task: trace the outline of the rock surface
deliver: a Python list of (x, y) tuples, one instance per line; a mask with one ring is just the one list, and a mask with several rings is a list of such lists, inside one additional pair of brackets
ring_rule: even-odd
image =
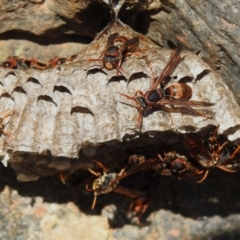
[(126, 218), (129, 201), (127, 197), (112, 193), (100, 196), (95, 210), (90, 210), (92, 194), (86, 192), (82, 189), (71, 189), (65, 186), (56, 178), (51, 177), (43, 178), (39, 181), (25, 183), (16, 181), (12, 170), (1, 167), (0, 186), (2, 191), (0, 195), (1, 211), (1, 228), (0, 233), (1, 239), (17, 239), (21, 240), (28, 239), (79, 239), (117, 239), (164, 239), (168, 240), (177, 239), (186, 239), (193, 240), (197, 239), (238, 240), (240, 235), (239, 228), (240, 211), (239, 202), (239, 173), (233, 174), (217, 171), (213, 171), (204, 183), (200, 184), (183, 181), (167, 177), (155, 182), (154, 189), (154, 198), (143, 221), (151, 224), (142, 227), (130, 225)]

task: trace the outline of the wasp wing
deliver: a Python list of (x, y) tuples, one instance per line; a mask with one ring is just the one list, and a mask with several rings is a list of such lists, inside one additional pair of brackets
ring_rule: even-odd
[(171, 56), (167, 64), (161, 72), (159, 76), (158, 77), (154, 79), (152, 86), (149, 88), (153, 89), (157, 89), (159, 86), (167, 76), (171, 75), (174, 71), (178, 65), (183, 59), (184, 58), (180, 57), (180, 54), (182, 50), (182, 47), (180, 47), (175, 50)]
[(174, 105), (190, 107), (193, 106), (211, 106), (215, 105), (215, 103), (199, 101), (189, 100), (185, 99), (187, 100), (179, 99), (163, 99), (158, 102), (161, 105)]
[(114, 45), (114, 43), (113, 45), (114, 41), (119, 34), (118, 33), (114, 33), (112, 34), (108, 37), (107, 46), (111, 46)]
[(128, 40), (122, 45), (120, 50), (122, 51), (126, 50), (129, 46), (134, 45), (136, 47), (138, 47), (139, 43), (139, 37), (135, 37), (133, 38), (132, 38)]
[(188, 133), (184, 135), (185, 143), (188, 147), (190, 151), (192, 156), (201, 164), (202, 161), (211, 161), (212, 159), (212, 157), (210, 153), (204, 143), (202, 138), (195, 133)]
[(1, 112), (0, 113), (0, 121), (2, 121), (8, 117), (9, 116), (13, 114), (14, 112), (14, 110), (12, 109), (9, 109), (5, 110)]
[(151, 169), (151, 162), (147, 161), (136, 165), (135, 165), (132, 167), (126, 172), (125, 172), (121, 175), (116, 178), (109, 183), (111, 184), (117, 182), (122, 179), (139, 171), (147, 169)]
[(114, 189), (114, 193), (115, 192), (128, 196), (132, 198), (141, 198), (146, 196), (146, 193), (141, 191), (134, 190), (126, 188), (122, 186), (119, 186), (119, 185)]

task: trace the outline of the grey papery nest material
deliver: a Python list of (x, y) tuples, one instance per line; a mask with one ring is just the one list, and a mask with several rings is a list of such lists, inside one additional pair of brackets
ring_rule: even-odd
[[(36, 162), (45, 166), (68, 169), (74, 159), (80, 159), (81, 155), (94, 156), (100, 146), (112, 146), (108, 149), (114, 151), (114, 145), (124, 141), (129, 141), (129, 147), (133, 138), (145, 142), (139, 138), (140, 133), (137, 125), (138, 111), (133, 107), (135, 103), (121, 96), (118, 92), (133, 96), (137, 90), (145, 91), (149, 89), (151, 79), (159, 75), (171, 56), (172, 50), (161, 48), (142, 35), (135, 32), (127, 26), (120, 22), (116, 22), (109, 25), (96, 37), (94, 41), (81, 51), (74, 62), (63, 65), (59, 68), (41, 71), (33, 69), (29, 69), (25, 71), (19, 70), (0, 69), (1, 102), (0, 107), (1, 112), (7, 109), (14, 109), (15, 113), (8, 117), (8, 122), (4, 129), (14, 135), (14, 141), (9, 141), (8, 137), (2, 134), (0, 141), (2, 156), (15, 166), (30, 159), (31, 163)], [(194, 53), (185, 51), (180, 54), (185, 59), (177, 66), (168, 85), (186, 78), (193, 91), (191, 100), (215, 103), (213, 107), (200, 107), (209, 118), (178, 113), (171, 113), (173, 124), (171, 122), (168, 113), (159, 110), (149, 114), (144, 114), (141, 134), (149, 137), (160, 136), (163, 140), (170, 132), (181, 133), (192, 131), (200, 132), (210, 126), (220, 124), (219, 133), (223, 133), (228, 135), (229, 140), (233, 141), (240, 138), (239, 124), (240, 120), (240, 113), (239, 108), (232, 94), (219, 75), (214, 72), (207, 63)], [(88, 61), (88, 59), (98, 59), (103, 57), (108, 37), (115, 32), (129, 39), (138, 36), (140, 40), (139, 49), (123, 61), (122, 68), (124, 72), (118, 74), (116, 69), (109, 71), (102, 67), (102, 61)], [(38, 178), (30, 170), (29, 174), (33, 179)], [(26, 180), (23, 176), (20, 180)]]

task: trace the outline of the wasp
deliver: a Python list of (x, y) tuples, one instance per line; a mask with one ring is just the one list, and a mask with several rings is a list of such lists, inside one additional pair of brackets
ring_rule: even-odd
[(205, 140), (201, 137), (195, 133), (189, 133), (184, 135), (185, 140), (186, 144), (190, 150), (192, 156), (198, 161), (200, 165), (204, 167), (205, 171), (204, 177), (201, 182), (206, 179), (210, 168), (216, 167), (228, 172), (235, 172), (238, 170), (232, 168), (236, 162), (236, 158), (238, 153), (240, 153), (240, 146), (227, 146), (230, 141), (226, 141), (220, 144), (218, 140), (217, 133), (219, 126), (219, 124), (215, 129), (213, 133), (208, 140)]
[[(179, 154), (174, 151), (170, 151), (170, 152), (164, 154), (164, 157), (161, 156), (161, 154), (158, 154), (158, 157), (155, 157), (146, 159), (144, 156), (140, 155), (133, 155), (128, 159), (133, 163), (142, 165), (142, 170), (152, 170), (157, 174), (165, 176), (175, 176), (179, 178), (177, 179), (181, 179), (181, 176), (186, 176), (187, 174), (190, 178), (191, 177), (204, 174), (203, 170), (192, 165), (192, 163), (184, 156)], [(147, 164), (143, 165), (144, 162), (148, 162), (148, 166)]]
[(109, 36), (107, 43), (106, 49), (102, 55), (99, 59), (88, 59), (88, 61), (102, 61), (103, 65), (103, 68), (105, 68), (108, 70), (118, 69), (116, 70), (119, 72), (121, 71), (124, 72), (122, 68), (121, 67), (123, 60), (138, 48), (139, 42), (139, 37), (134, 37), (130, 39), (125, 38), (127, 37), (121, 36), (117, 36), (120, 34), (116, 33), (114, 33)]
[(150, 193), (146, 191), (145, 196), (136, 198), (131, 204), (130, 203), (129, 209), (127, 213), (127, 217), (131, 219), (135, 218), (136, 216), (137, 220), (137, 225), (138, 225), (142, 226), (147, 224), (142, 223), (141, 218), (148, 208), (152, 197)]
[(72, 56), (67, 58), (61, 57), (63, 58), (59, 57), (55, 57), (49, 60), (46, 68), (54, 68), (60, 65), (71, 62), (77, 55), (72, 55)]
[(47, 68), (53, 68), (57, 66), (61, 65), (67, 62), (68, 61), (70, 60), (66, 58), (53, 57), (55, 58), (50, 59), (47, 65)]
[(72, 60), (74, 56), (69, 58), (65, 58), (55, 57), (49, 60), (48, 63), (41, 62), (35, 59), (30, 59), (22, 58), (15, 56), (11, 57), (9, 57), (6, 61), (1, 64), (1, 67), (13, 69), (18, 69), (25, 70), (29, 68), (35, 68), (33, 69), (43, 70), (56, 67), (57, 66), (64, 64), (64, 63), (72, 61)]
[[(182, 48), (177, 48), (173, 53), (170, 58), (167, 64), (157, 78), (153, 78), (151, 82), (149, 90), (144, 93), (142, 91), (138, 90), (132, 97), (125, 94), (119, 92), (119, 94), (130, 100), (134, 101), (137, 105), (137, 109), (139, 113), (138, 118), (138, 127), (141, 128), (143, 115), (143, 111), (153, 110), (160, 107), (164, 111), (168, 112), (172, 123), (172, 119), (170, 113), (173, 112), (179, 112), (184, 113), (188, 112), (199, 116), (206, 117), (206, 116), (193, 108), (192, 107), (208, 106), (212, 106), (215, 104), (208, 102), (204, 102), (198, 101), (188, 100), (192, 94), (192, 88), (185, 83), (176, 83), (164, 89), (164, 80), (173, 73), (175, 69), (178, 65), (183, 59), (180, 55)], [(173, 107), (175, 105), (183, 107), (177, 108)], [(171, 107), (166, 107), (166, 105), (170, 105)]]
[(18, 69), (25, 70), (29, 68), (33, 68), (41, 70), (46, 69), (48, 65), (49, 64), (38, 61), (35, 59), (30, 59), (22, 58), (15, 56), (7, 58), (7, 60), (1, 64), (1, 67), (6, 68), (14, 69)]
[(126, 171), (126, 167), (122, 169), (119, 173), (112, 172), (108, 173), (109, 172), (107, 168), (105, 168), (102, 164), (95, 160), (94, 160), (103, 170), (103, 174), (96, 172), (91, 169), (88, 169), (91, 173), (97, 177), (98, 178), (94, 180), (91, 189), (87, 184), (85, 188), (89, 191), (93, 191), (94, 193), (94, 198), (93, 203), (91, 208), (93, 209), (95, 207), (97, 198), (98, 195), (105, 194), (109, 193), (113, 191), (130, 197), (136, 199), (141, 198), (146, 196), (145, 192), (135, 190), (131, 190), (122, 186), (119, 185), (119, 181), (124, 178), (141, 170), (145, 169), (149, 163), (147, 162), (141, 163), (143, 164), (138, 164)]
[(159, 153), (158, 156), (161, 161), (161, 170), (159, 173), (159, 166), (158, 168), (154, 167), (156, 172), (162, 175), (167, 176), (177, 176), (179, 180), (183, 177), (180, 176), (184, 176), (193, 177), (200, 175), (204, 175), (203, 176), (199, 181), (196, 182), (201, 182), (203, 177), (205, 176), (205, 172), (204, 170), (194, 166), (185, 156), (179, 154), (174, 151), (169, 151), (171, 152), (166, 153), (164, 157), (164, 159)]
[(12, 141), (14, 138), (14, 136), (9, 132), (5, 130), (4, 129), (5, 125), (6, 127), (5, 120), (14, 113), (14, 110), (6, 110), (0, 113), (0, 131), (5, 135), (9, 137), (9, 141)]
[(1, 64), (1, 67), (5, 68), (16, 69), (26, 69), (29, 67), (24, 63), (23, 59), (20, 58), (16, 56), (12, 56), (14, 57), (8, 57), (6, 61)]

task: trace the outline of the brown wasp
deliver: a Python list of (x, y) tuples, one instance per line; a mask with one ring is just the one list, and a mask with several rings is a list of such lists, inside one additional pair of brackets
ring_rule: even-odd
[(33, 68), (41, 70), (44, 69), (46, 69), (47, 65), (48, 64), (35, 60), (37, 59), (30, 59), (22, 58), (15, 56), (7, 58), (7, 60), (1, 64), (1, 67), (5, 68), (16, 69), (20, 69), (25, 70), (29, 68)]
[[(155, 166), (155, 171), (162, 175), (169, 176), (177, 176), (179, 180), (180, 178), (181, 180), (181, 176), (185, 176), (194, 177), (197, 175), (202, 175), (206, 172), (205, 171), (194, 166), (192, 164), (185, 156), (182, 156), (175, 152), (176, 151), (172, 151), (165, 154), (164, 159), (159, 153), (158, 156), (161, 161), (161, 164), (162, 168), (160, 172), (156, 170), (160, 167), (156, 168)], [(202, 180), (203, 179), (199, 180), (202, 181)]]
[(5, 130), (4, 131), (5, 124), (6, 126), (5, 122), (5, 119), (14, 113), (14, 110), (6, 110), (0, 113), (0, 130), (3, 134), (8, 136), (9, 137), (9, 141), (12, 141), (14, 138), (12, 134)]
[[(177, 176), (179, 180), (180, 178), (181, 180), (181, 176), (186, 176), (188, 175), (190, 177), (203, 174), (205, 173), (205, 171), (195, 167), (191, 163), (185, 156), (180, 155), (174, 151), (170, 151), (170, 152), (164, 154), (164, 158), (159, 153), (157, 158), (151, 158), (145, 159), (145, 157), (141, 155), (133, 155), (129, 158), (132, 164), (133, 163), (138, 164), (142, 164), (142, 169), (145, 170), (152, 170), (156, 173), (160, 175), (167, 176)], [(147, 163), (149, 164), (144, 167), (143, 163), (145, 162), (149, 162)]]
[[(142, 124), (143, 111), (152, 110), (156, 109), (159, 107), (163, 110), (169, 113), (171, 119), (170, 112), (179, 112), (184, 113), (188, 112), (199, 116), (206, 117), (205, 115), (194, 109), (191, 107), (207, 106), (211, 106), (215, 104), (207, 102), (188, 100), (192, 94), (192, 89), (187, 84), (183, 83), (176, 83), (166, 88), (163, 87), (164, 80), (173, 73), (175, 69), (182, 60), (180, 55), (182, 48), (179, 48), (174, 51), (169, 60), (167, 64), (157, 78), (153, 78), (151, 82), (149, 90), (144, 93), (138, 90), (133, 97), (127, 95), (122, 93), (118, 93), (120, 94), (128, 99), (133, 100), (137, 105), (137, 109), (139, 113), (138, 120), (138, 125), (140, 129)], [(172, 106), (176, 106), (175, 105), (184, 107), (176, 108)], [(170, 105), (172, 107), (166, 107), (166, 105)]]
[(203, 140), (200, 136), (195, 133), (189, 133), (184, 135), (186, 143), (190, 150), (192, 156), (198, 161), (200, 165), (204, 167), (205, 171), (204, 177), (201, 181), (205, 180), (209, 172), (209, 168), (216, 167), (228, 172), (235, 172), (238, 170), (232, 169), (236, 161), (236, 156), (240, 151), (240, 146), (227, 147), (226, 145), (230, 142), (226, 141), (220, 144), (217, 137), (217, 131), (219, 127), (218, 125), (210, 138), (207, 141)]
[(40, 70), (45, 70), (48, 66), (48, 64), (46, 63), (41, 62), (35, 59), (24, 59), (24, 63), (28, 66), (30, 67), (28, 68), (32, 68)]
[(93, 203), (91, 208), (93, 209), (95, 206), (97, 198), (98, 195), (105, 194), (109, 193), (113, 191), (118, 193), (123, 194), (135, 199), (145, 197), (146, 193), (141, 191), (133, 190), (118, 185), (120, 180), (143, 169), (150, 163), (145, 162), (141, 164), (136, 164), (138, 165), (134, 166), (127, 171), (126, 172), (126, 168), (124, 168), (118, 173), (108, 173), (108, 170), (100, 163), (94, 160), (103, 170), (103, 174), (96, 172), (91, 169), (87, 169), (94, 175), (98, 177), (95, 179), (90, 189), (88, 185), (86, 185), (86, 189), (89, 191), (93, 191), (94, 193), (94, 198)]
[(107, 43), (106, 49), (99, 59), (88, 59), (88, 61), (102, 61), (103, 63), (103, 68), (107, 68), (105, 69), (110, 70), (116, 69), (123, 72), (123, 70), (121, 67), (123, 59), (128, 56), (138, 48), (139, 42), (139, 37), (134, 37), (128, 40), (126, 37), (122, 36), (118, 36), (118, 33), (114, 33), (109, 36)]
[(67, 61), (71, 61), (69, 59), (65, 58), (53, 57), (55, 58), (53, 58), (49, 60), (47, 68), (53, 68), (57, 66), (61, 65), (67, 62)]
[(16, 57), (18, 56), (14, 56), (12, 57), (8, 57), (6, 61), (1, 64), (1, 67), (5, 68), (16, 69), (26, 69), (29, 67), (21, 60), (23, 59)]
[(53, 68), (66, 63), (73, 61), (73, 59), (78, 55), (72, 55), (71, 57), (67, 58), (53, 57), (55, 58), (50, 59), (48, 63), (46, 68)]
[(141, 222), (141, 218), (144, 213), (145, 213), (149, 206), (149, 204), (151, 200), (151, 193), (150, 195), (147, 191), (145, 194), (145, 196), (136, 198), (130, 205), (129, 208), (127, 215), (128, 218), (133, 219), (135, 216), (137, 219), (137, 225), (146, 225)]
[(75, 56), (68, 58), (61, 58), (57, 57), (50, 59), (48, 63), (41, 62), (35, 59), (30, 59), (22, 58), (15, 56), (11, 57), (9, 57), (6, 61), (1, 64), (1, 67), (13, 69), (20, 69), (25, 70), (29, 68), (35, 68), (33, 69), (43, 70), (56, 67), (57, 66), (64, 64), (64, 63), (72, 61), (72, 58)]

